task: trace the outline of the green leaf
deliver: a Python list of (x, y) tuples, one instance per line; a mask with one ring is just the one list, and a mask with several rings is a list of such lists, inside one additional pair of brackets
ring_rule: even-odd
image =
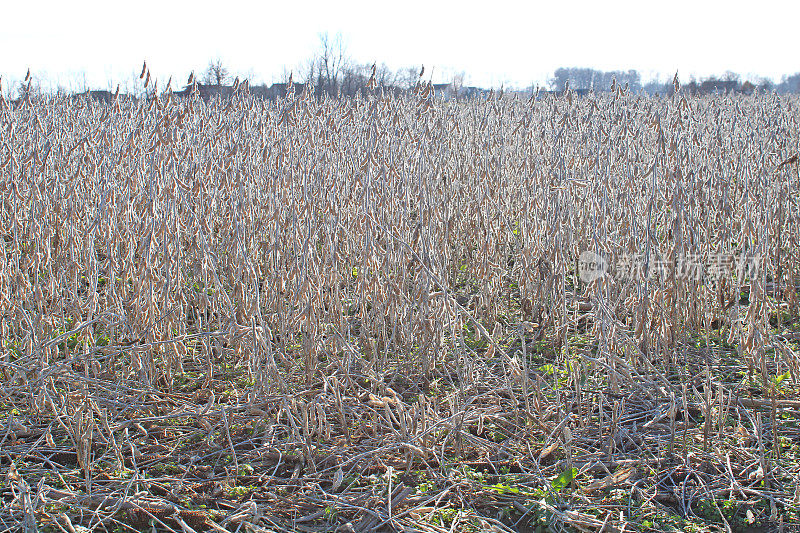
[(548, 375), (552, 375), (554, 372), (554, 366), (551, 364), (547, 364), (540, 366), (538, 369)]
[(790, 372), (787, 370), (788, 371), (784, 373), (775, 377), (774, 380), (775, 385), (778, 387), (781, 385), (784, 380), (790, 376)]
[(567, 470), (566, 470), (553, 480), (551, 483), (552, 488), (557, 491), (562, 489), (569, 485), (574, 479), (578, 472), (577, 468), (572, 468)]
[(500, 494), (511, 493), (516, 494), (520, 494), (520, 489), (516, 487), (513, 487), (509, 485), (501, 483), (498, 483), (490, 487), (495, 491)]

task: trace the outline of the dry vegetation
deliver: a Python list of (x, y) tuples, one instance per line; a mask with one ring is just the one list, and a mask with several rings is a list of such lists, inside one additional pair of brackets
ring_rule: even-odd
[[(625, 93), (530, 100), (496, 94), (482, 101), (438, 101), (423, 84), (407, 96), (319, 101), (301, 93), (273, 103), (253, 100), (241, 86), (233, 99), (209, 103), (162, 96), (136, 101), (120, 99), (109, 105), (58, 96), (0, 105), (0, 373), (0, 472), (3, 478), (0, 530), (106, 530), (346, 531), (627, 530), (790, 528), (798, 521), (800, 454), (799, 195), (797, 98), (772, 95), (650, 98)], [(605, 277), (587, 284), (578, 277), (578, 256), (586, 250), (602, 253), (614, 265), (637, 253), (649, 275)], [(759, 257), (755, 275), (694, 276), (680, 270), (687, 257), (711, 269), (719, 255)]]

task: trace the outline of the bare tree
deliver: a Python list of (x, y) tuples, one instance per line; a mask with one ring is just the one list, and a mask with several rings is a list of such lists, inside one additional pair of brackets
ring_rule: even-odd
[(568, 84), (573, 89), (586, 91), (591, 90), (598, 91), (609, 91), (612, 86), (612, 80), (616, 80), (617, 84), (621, 86), (628, 85), (631, 90), (637, 91), (641, 89), (641, 78), (638, 72), (632, 69), (627, 71), (602, 71), (589, 68), (559, 68), (554, 72), (554, 76), (550, 81), (551, 91), (563, 92)]
[(727, 70), (724, 74), (722, 80), (728, 82), (734, 82), (739, 83), (741, 79), (741, 77), (739, 74), (729, 70)]
[(383, 87), (391, 87), (397, 84), (397, 76), (386, 64), (382, 63), (376, 67), (376, 82), (378, 86)]
[(419, 69), (415, 67), (407, 67), (397, 71), (395, 82), (403, 89), (412, 89), (420, 79)]
[(327, 33), (320, 34), (320, 46), (319, 55), (317, 59), (318, 89), (332, 95), (338, 92), (342, 74), (347, 63), (344, 44), (340, 33), (331, 39)]
[(215, 60), (210, 61), (208, 66), (204, 72), (202, 80), (204, 84), (213, 85), (224, 85), (230, 77), (230, 74), (228, 68), (224, 66), (219, 58)]
[(19, 82), (17, 90), (19, 99), (28, 99), (40, 95), (42, 91), (41, 85), (39, 80), (34, 80), (29, 69), (28, 68), (25, 78)]
[[(304, 81), (316, 90), (317, 90), (318, 74), (318, 58), (315, 56), (308, 59), (299, 69), (299, 73)], [(284, 66), (284, 70), (281, 80), (288, 80), (290, 73)]]
[(457, 98), (461, 93), (464, 87), (466, 75), (463, 71), (453, 75), (453, 79), (452, 83), (451, 88), (453, 95)]

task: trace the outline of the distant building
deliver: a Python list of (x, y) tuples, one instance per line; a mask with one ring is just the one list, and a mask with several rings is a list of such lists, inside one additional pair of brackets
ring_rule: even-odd
[(443, 83), (441, 84), (433, 84), (432, 86), (434, 94), (443, 96), (446, 98), (452, 96), (452, 84), (448, 83)]
[(73, 97), (87, 97), (95, 101), (105, 103), (112, 103), (114, 99), (114, 93), (106, 90), (89, 90), (85, 92), (73, 95)]
[(468, 98), (479, 97), (488, 95), (492, 91), (479, 87), (469, 86), (467, 87), (461, 87), (458, 93), (459, 98)]
[[(274, 100), (280, 97), (285, 97), (288, 91), (288, 87), (286, 83), (276, 83), (271, 86), (263, 85), (249, 86), (249, 93), (256, 98), (262, 98), (268, 100)], [(202, 100), (207, 101), (218, 96), (224, 98), (233, 95), (233, 86), (226, 85), (206, 84), (197, 83), (196, 88), (197, 94)], [(183, 90), (175, 92), (174, 95), (180, 97), (190, 97), (195, 89), (190, 85)], [(305, 88), (305, 84), (301, 83), (293, 83), (292, 86), (296, 94), (302, 93)]]
[(202, 100), (207, 101), (216, 96), (226, 97), (231, 95), (234, 92), (232, 86), (213, 84), (209, 84), (195, 83), (197, 84), (187, 86), (184, 90), (175, 92), (173, 94), (179, 97), (190, 97), (195, 89), (198, 95)]
[(741, 88), (738, 80), (721, 80), (712, 78), (704, 81), (700, 85), (700, 92), (704, 93), (723, 92), (723, 93), (736, 92)]
[[(556, 90), (545, 90), (543, 89), (539, 91), (539, 99), (546, 97), (551, 96), (557, 96), (564, 95), (566, 91)], [(581, 88), (579, 89), (569, 89), (573, 94), (578, 97), (582, 97), (590, 95), (593, 91), (590, 89)]]
[(491, 90), (473, 86), (463, 87), (458, 87), (451, 83), (443, 83), (441, 84), (433, 84), (432, 87), (435, 95), (439, 96), (446, 100), (455, 99), (464, 99), (480, 97), (489, 95)]
[[(286, 83), (274, 83), (268, 90), (266, 97), (271, 100), (274, 100), (280, 97), (286, 97), (289, 91), (289, 85)], [(302, 83), (293, 83), (291, 88), (292, 88), (295, 94), (300, 94), (306, 89), (306, 84)]]

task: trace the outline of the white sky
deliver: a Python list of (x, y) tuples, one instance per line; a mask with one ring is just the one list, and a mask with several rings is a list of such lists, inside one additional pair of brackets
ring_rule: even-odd
[(797, 53), (800, 2), (763, 0), (755, 2), (688, 0), (629, 1), (551, 0), (544, 2), (485, 2), (420, 0), (336, 2), (284, 0), (276, 3), (221, 0), (207, 3), (166, 0), (39, 1), (3, 0), (0, 6), (0, 69), (5, 90), (17, 84), (28, 68), (44, 87), (105, 88), (135, 83), (144, 58), (161, 87), (171, 74), (181, 87), (192, 70), (201, 73), (212, 58), (219, 58), (235, 74), (250, 77), (253, 83), (280, 81), (286, 69), (296, 71), (318, 49), (320, 32), (341, 33), (349, 56), (360, 63), (384, 62), (391, 68), (426, 66), (426, 79), (432, 71), (434, 82), (448, 81), (454, 73), (464, 72), (470, 85), (520, 87), (546, 83), (556, 67), (590, 67), (606, 70), (637, 68), (645, 81), (657, 76), (667, 80), (677, 70), (685, 82), (693, 75), (700, 78), (733, 70), (746, 78), (758, 75), (778, 80), (784, 75), (800, 71), (800, 57)]

